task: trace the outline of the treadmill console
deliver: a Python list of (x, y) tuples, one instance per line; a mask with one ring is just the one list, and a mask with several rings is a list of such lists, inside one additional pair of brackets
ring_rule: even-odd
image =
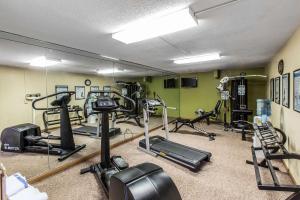
[(116, 101), (111, 98), (112, 97), (106, 96), (99, 96), (96, 101), (92, 103), (92, 109), (98, 111), (110, 111), (115, 109), (119, 107), (116, 102)]
[(149, 105), (149, 107), (161, 106), (162, 105), (161, 102), (155, 99), (145, 99), (145, 101), (144, 99), (145, 103)]

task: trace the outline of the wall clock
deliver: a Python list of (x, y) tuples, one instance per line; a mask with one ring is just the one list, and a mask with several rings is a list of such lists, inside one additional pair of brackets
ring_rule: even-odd
[(85, 83), (86, 86), (90, 86), (91, 84), (91, 80), (90, 79), (86, 79), (84, 83)]

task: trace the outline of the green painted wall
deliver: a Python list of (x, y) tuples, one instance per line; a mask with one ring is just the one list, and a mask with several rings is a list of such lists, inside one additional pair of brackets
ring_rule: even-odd
[(175, 107), (176, 109), (177, 110), (169, 109), (168, 110), (168, 116), (171, 117), (179, 117), (180, 107), (180, 97), (179, 88), (169, 89), (164, 89), (164, 77), (153, 77), (151, 82), (146, 84), (146, 93), (148, 98), (153, 98), (154, 94), (153, 95), (154, 92), (162, 98), (166, 103), (168, 107)]
[[(212, 72), (200, 72), (202, 73), (184, 74), (179, 75), (182, 77), (198, 77), (198, 88), (188, 88), (166, 89), (163, 88), (163, 83), (164, 77), (153, 77), (152, 82), (147, 84), (147, 93), (149, 98), (153, 97), (153, 92), (155, 92), (161, 96), (166, 102), (168, 106), (173, 106), (179, 109), (175, 111), (169, 111), (169, 116), (175, 117), (179, 116), (183, 118), (195, 118), (195, 111), (199, 108), (209, 111), (213, 109), (216, 103), (220, 97), (219, 93), (216, 88), (219, 83), (220, 79), (215, 79)], [(258, 80), (248, 79), (248, 105), (250, 110), (256, 111), (256, 99), (261, 98), (266, 98), (266, 86), (267, 82), (263, 80)], [(233, 76), (238, 75), (242, 72), (244, 72), (248, 75), (256, 74), (265, 75), (265, 67), (258, 67), (260, 68), (242, 69), (237, 69), (225, 70), (221, 71), (221, 78), (225, 76)], [(230, 114), (227, 114), (227, 121), (231, 120), (230, 119)], [(223, 114), (224, 108), (222, 108), (221, 118), (223, 118)]]
[(199, 108), (200, 108), (206, 111), (212, 110), (219, 98), (219, 94), (215, 87), (219, 84), (219, 80), (214, 78), (213, 76), (213, 72), (204, 72), (206, 73), (188, 74), (182, 74), (181, 77), (193, 77), (197, 76), (198, 80), (198, 87), (196, 88), (181, 88), (180, 91), (180, 116), (183, 118), (195, 118), (195, 111)]

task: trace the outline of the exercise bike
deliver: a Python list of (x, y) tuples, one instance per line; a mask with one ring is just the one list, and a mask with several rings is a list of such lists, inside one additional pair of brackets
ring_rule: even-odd
[[(94, 173), (96, 178), (100, 183), (109, 199), (114, 200), (133, 200), (137, 199), (142, 200), (158, 199), (165, 200), (169, 199), (176, 200), (180, 200), (181, 198), (176, 186), (170, 177), (165, 173), (161, 167), (151, 163), (143, 163), (133, 167), (129, 167), (128, 163), (120, 156), (114, 156), (110, 157), (110, 144), (108, 135), (109, 133), (109, 113), (116, 112), (131, 112), (135, 107), (135, 103), (133, 100), (114, 91), (110, 91), (109, 93), (113, 93), (121, 97), (131, 103), (132, 105), (130, 110), (120, 108), (120, 107), (110, 96), (98, 96), (97, 101), (93, 102), (92, 107), (93, 110), (101, 112), (102, 116), (102, 123), (101, 130), (102, 128), (101, 147), (101, 162), (81, 170), (81, 174), (89, 172)], [(107, 93), (107, 91), (92, 91), (95, 93)]]

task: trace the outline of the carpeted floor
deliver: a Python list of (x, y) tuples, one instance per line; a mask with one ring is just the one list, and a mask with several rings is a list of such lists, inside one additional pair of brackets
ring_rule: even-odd
[[(211, 200), (282, 200), (286, 198), (290, 193), (261, 191), (257, 189), (253, 166), (245, 164), (245, 159), (251, 159), (251, 154), (250, 149), (251, 143), (246, 141), (241, 141), (240, 135), (230, 132), (224, 132), (221, 127), (214, 125), (209, 125), (209, 130), (217, 133), (216, 141), (208, 141), (208, 138), (191, 134), (186, 134), (191, 130), (180, 133), (171, 133), (170, 138), (173, 141), (212, 152), (213, 155), (210, 163), (206, 163), (198, 173), (194, 173), (183, 167), (162, 158), (156, 158), (137, 150), (138, 140), (123, 145), (112, 150), (112, 154), (123, 156), (132, 166), (144, 162), (152, 162), (162, 167), (165, 171), (173, 180), (177, 186), (183, 199), (188, 200), (196, 200), (200, 199)], [(57, 200), (81, 200), (106, 199), (103, 190), (98, 186), (93, 174), (79, 175), (80, 169), (86, 167), (95, 162), (98, 162), (100, 158), (98, 157), (84, 163), (76, 166), (64, 172), (51, 177), (34, 185), (41, 190), (48, 193), (50, 199)], [(285, 172), (278, 172), (279, 179), (282, 183), (291, 184), (291, 179)], [(264, 182), (270, 181), (270, 177), (267, 169), (261, 169)], [(281, 163), (276, 163), (282, 171), (286, 170)], [(163, 135), (163, 131), (159, 130), (150, 134), (159, 134)]]

